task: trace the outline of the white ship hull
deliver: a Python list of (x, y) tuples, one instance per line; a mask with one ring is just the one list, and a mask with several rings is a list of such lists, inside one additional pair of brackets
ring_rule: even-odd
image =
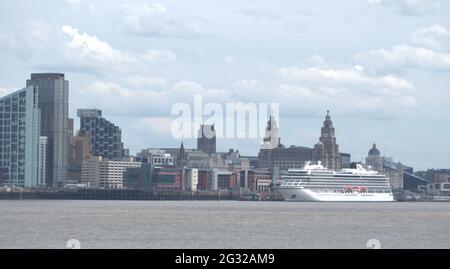
[(395, 201), (392, 193), (349, 193), (315, 192), (309, 189), (295, 188), (282, 188), (277, 190), (283, 197), (287, 201), (302, 201), (311, 202), (315, 201), (332, 202), (390, 202)]

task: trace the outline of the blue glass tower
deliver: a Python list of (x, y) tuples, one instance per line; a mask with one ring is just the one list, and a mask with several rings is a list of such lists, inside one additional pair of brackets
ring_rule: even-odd
[(36, 87), (31, 86), (10, 94), (4, 97), (0, 98), (0, 180), (2, 185), (27, 187), (28, 188), (36, 187), (38, 183), (38, 154), (40, 127), (40, 111), (38, 107), (38, 96)]

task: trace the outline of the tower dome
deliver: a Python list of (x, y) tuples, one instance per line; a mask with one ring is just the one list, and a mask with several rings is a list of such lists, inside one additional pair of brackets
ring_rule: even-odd
[(372, 148), (369, 151), (368, 155), (371, 156), (379, 156), (381, 155), (379, 150), (377, 148), (375, 143), (374, 143)]

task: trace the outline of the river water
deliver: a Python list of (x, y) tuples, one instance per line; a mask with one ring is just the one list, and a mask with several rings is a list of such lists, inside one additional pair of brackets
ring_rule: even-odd
[(69, 239), (77, 239), (83, 248), (270, 248), (367, 248), (367, 242), (375, 238), (382, 248), (450, 248), (450, 203), (404, 203), (400, 202), (382, 203), (310, 203), (220, 201), (79, 201), (57, 200), (0, 200), (0, 248), (65, 248)]

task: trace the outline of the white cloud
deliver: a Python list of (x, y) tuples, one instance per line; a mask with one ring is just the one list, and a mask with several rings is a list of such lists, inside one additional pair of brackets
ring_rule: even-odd
[(338, 112), (342, 115), (357, 116), (379, 119), (384, 119), (418, 105), (417, 94), (413, 83), (403, 78), (393, 75), (385, 75), (379, 76), (371, 74), (364, 67), (359, 65), (343, 67), (342, 64), (334, 64), (327, 62), (320, 54), (307, 59), (301, 66), (274, 67), (271, 72), (264, 75), (264, 80), (252, 79), (243, 79), (236, 82), (233, 87), (232, 99), (244, 102), (251, 102), (280, 103), (280, 114), (293, 116), (306, 115), (322, 115), (328, 108)]
[(325, 59), (320, 55), (317, 54), (312, 56), (307, 59), (306, 59), (305, 63), (309, 66), (326, 67), (328, 67)]
[(310, 82), (319, 82), (326, 85), (333, 86), (346, 85), (359, 86), (367, 88), (380, 89), (389, 89), (393, 90), (402, 89), (409, 89), (413, 88), (411, 83), (403, 79), (392, 76), (386, 76), (376, 77), (365, 74), (363, 68), (360, 66), (356, 66), (352, 68), (339, 69), (328, 68), (326, 69), (314, 67), (306, 68), (291, 67), (279, 69), (279, 73), (283, 76), (291, 80)]
[(413, 44), (421, 46), (424, 46), (428, 48), (437, 50), (441, 50), (448, 46), (450, 38), (450, 34), (448, 30), (444, 27), (436, 24), (432, 26), (424, 28), (419, 29), (413, 32), (411, 38)]
[(171, 94), (173, 99), (177, 98), (176, 96), (182, 97), (177, 100), (185, 100), (192, 101), (193, 95), (201, 95), (205, 101), (212, 102), (218, 102), (222, 103), (228, 101), (232, 98), (229, 91), (225, 89), (213, 88), (205, 88), (200, 84), (196, 82), (192, 81), (179, 81), (174, 84), (169, 93)]
[(280, 103), (280, 109), (285, 113), (293, 115), (314, 113), (320, 114), (327, 109), (337, 110), (340, 114), (353, 116), (357, 115), (372, 118), (386, 118), (407, 108), (415, 107), (418, 103), (414, 86), (410, 81), (393, 75), (378, 76), (369, 74), (364, 67), (358, 65), (351, 67), (334, 66), (319, 56), (321, 60), (319, 66), (313, 66), (301, 67), (295, 66), (276, 68), (275, 71), (281, 79), (274, 84), (264, 86), (269, 90), (263, 92), (268, 100)]
[(286, 9), (279, 6), (269, 8), (257, 6), (248, 6), (242, 7), (237, 10), (237, 13), (243, 16), (256, 20), (260, 23), (271, 22), (271, 23), (276, 22), (281, 24), (285, 29), (289, 31), (299, 32), (304, 32), (307, 27), (309, 19), (313, 13), (309, 10), (301, 10), (294, 8)]
[(409, 67), (439, 69), (450, 69), (450, 54), (437, 52), (424, 47), (414, 47), (407, 45), (398, 45), (389, 50), (384, 49), (372, 50), (368, 52), (359, 53), (355, 56), (356, 60), (372, 65), (378, 68)]
[(157, 134), (162, 136), (171, 137), (172, 134), (171, 131), (172, 124), (174, 119), (171, 117), (145, 117), (137, 120), (137, 122), (133, 123), (130, 127), (141, 134), (149, 135), (153, 136)]
[(413, 32), (411, 36), (411, 41), (404, 44), (397, 45), (390, 49), (377, 49), (366, 52), (356, 53), (355, 58), (356, 60), (365, 64), (379, 68), (395, 68), (402, 67), (436, 69), (450, 69), (450, 54), (445, 51), (448, 46), (450, 36), (448, 31), (445, 27), (438, 25), (433, 25), (433, 26), (419, 29)]
[(122, 81), (127, 85), (132, 88), (139, 89), (164, 89), (168, 87), (168, 84), (167, 79), (160, 77), (147, 76), (139, 75), (131, 75), (133, 76), (129, 76), (122, 78)]
[(81, 33), (78, 29), (65, 25), (62, 30), (66, 37), (63, 53), (67, 61), (69, 66), (72, 66), (91, 69), (95, 69), (95, 71), (104, 71), (119, 72), (132, 71), (142, 69), (147, 64), (169, 62), (176, 61), (177, 57), (175, 53), (167, 49), (147, 49), (143, 54), (115, 49), (109, 43), (100, 40), (95, 36), (85, 33)]
[(137, 75), (124, 78), (122, 85), (115, 82), (98, 81), (90, 85), (83, 94), (95, 97), (85, 101), (103, 107), (109, 112), (123, 115), (156, 116), (168, 115), (172, 106), (179, 102), (192, 104), (194, 95), (201, 95), (205, 104), (212, 101), (221, 104), (229, 102), (279, 103), (282, 113), (290, 115), (321, 113), (328, 108), (339, 110), (341, 114), (354, 115), (360, 115), (373, 118), (379, 118), (388, 117), (394, 113), (417, 105), (414, 85), (405, 79), (391, 75), (377, 76), (368, 74), (364, 68), (358, 65), (350, 67), (334, 67), (328, 63), (318, 54), (315, 58), (320, 59), (321, 66), (296, 67), (296, 66), (276, 68), (274, 73), (266, 74), (265, 82), (255, 79), (246, 79), (238, 80), (229, 90), (220, 88), (206, 87), (196, 81), (178, 81), (170, 84), (163, 78)]
[(232, 56), (226, 56), (222, 59), (226, 62), (224, 63), (231, 64), (235, 64), (237, 61), (236, 57)]
[(34, 20), (27, 23), (22, 26), (13, 35), (12, 33), (0, 34), (0, 49), (7, 52), (8, 56), (17, 58), (33, 67), (47, 70), (52, 69), (66, 71), (73, 71), (92, 74), (102, 74), (124, 72), (126, 76), (128, 73), (134, 73), (145, 74), (150, 66), (177, 61), (177, 55), (173, 51), (162, 48), (150, 48), (142, 52), (134, 52), (115, 48), (109, 43), (69, 25), (65, 25), (61, 27), (53, 27), (46, 23)]
[(172, 62), (177, 60), (177, 56), (174, 52), (167, 49), (150, 49), (144, 52), (144, 59), (149, 62)]
[(164, 93), (157, 90), (149, 89), (136, 89), (124, 87), (114, 82), (104, 81), (95, 81), (79, 92), (79, 99), (82, 100), (83, 107), (100, 107), (111, 115), (114, 116), (120, 115), (133, 116), (146, 116), (171, 112), (164, 106), (168, 103)]
[(15, 89), (11, 87), (6, 87), (0, 86), (0, 96), (2, 97), (7, 95), (11, 93), (20, 89), (21, 88), (15, 88)]
[(242, 15), (259, 19), (273, 19), (277, 20), (283, 18), (283, 15), (277, 12), (272, 10), (254, 7), (243, 7), (238, 10), (238, 13)]
[(126, 32), (131, 34), (145, 36), (169, 37), (184, 38), (191, 38), (204, 35), (204, 21), (194, 18), (187, 18), (172, 12), (162, 4), (157, 3), (153, 4), (144, 2), (140, 3), (128, 3), (123, 5), (124, 16), (123, 17), (125, 29)]
[(10, 33), (0, 34), (0, 48), (1, 48), (20, 59), (24, 61), (28, 61), (32, 60), (35, 56), (40, 54), (41, 52), (53, 47), (49, 46), (50, 38), (55, 29), (48, 24), (42, 21), (38, 20), (31, 20), (20, 26), (16, 32)]
[(406, 15), (418, 15), (435, 14), (441, 11), (446, 1), (438, 0), (368, 0), (368, 3), (373, 6), (377, 6), (393, 10), (401, 14)]
[[(81, 90), (81, 97), (87, 106), (101, 106), (111, 113), (118, 115), (137, 115), (141, 116), (160, 115), (168, 115), (172, 106), (179, 102), (192, 104), (195, 95), (201, 95), (205, 102), (217, 102), (222, 103), (231, 100), (230, 92), (224, 89), (206, 88), (194, 81), (179, 81), (169, 85), (165, 79), (159, 78), (152, 82), (153, 79), (148, 77), (141, 77), (141, 81), (137, 80), (133, 81), (136, 77), (130, 77), (124, 82), (131, 87), (125, 87), (115, 82), (101, 81), (96, 81), (92, 83), (85, 89)], [(148, 87), (151, 83), (155, 84), (164, 83), (166, 87)]]
[(111, 64), (118, 65), (133, 63), (137, 63), (137, 59), (129, 52), (125, 52), (112, 48), (107, 42), (101, 41), (96, 37), (89, 35), (86, 33), (79, 33), (79, 30), (70, 26), (66, 25), (62, 27), (62, 32), (70, 38), (66, 45), (65, 51), (68, 57), (72, 59), (80, 59), (85, 62), (92, 62), (109, 65)]
[(81, 4), (82, 0), (66, 0), (67, 3), (75, 6), (79, 6)]
[(94, 3), (92, 1), (80, 0), (66, 0), (66, 4), (67, 3), (72, 6), (78, 9), (85, 7), (91, 12), (95, 12), (96, 11), (96, 7)]

